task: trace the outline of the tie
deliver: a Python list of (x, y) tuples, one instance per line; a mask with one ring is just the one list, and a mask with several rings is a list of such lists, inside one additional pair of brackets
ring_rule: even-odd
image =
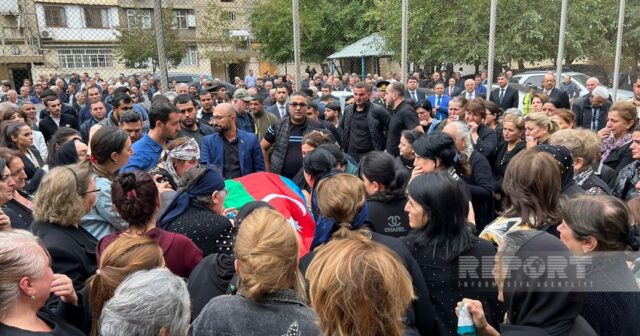
[(413, 90), (412, 95), (414, 102), (418, 103), (416, 102), (418, 102), (416, 92), (414, 91)]
[(436, 105), (439, 106), (440, 106), (441, 102), (441, 96), (437, 96), (436, 101)]
[(593, 108), (592, 106), (591, 111), (592, 111), (591, 130), (597, 131), (598, 126), (599, 108)]
[(504, 97), (505, 89), (503, 88), (501, 88), (499, 98), (499, 102), (502, 103)]
[(281, 118), (283, 118), (285, 114), (284, 107), (285, 106), (281, 105), (279, 106), (280, 114)]
[(453, 87), (450, 87), (449, 94), (449, 96), (453, 96)]

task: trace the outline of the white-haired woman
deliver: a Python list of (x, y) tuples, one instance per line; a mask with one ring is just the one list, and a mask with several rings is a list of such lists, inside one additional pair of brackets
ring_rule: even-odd
[(31, 335), (84, 335), (61, 318), (43, 308), (52, 293), (61, 298), (61, 306), (57, 308), (60, 315), (64, 312), (64, 304), (76, 305), (78, 299), (74, 290), (71, 279), (61, 274), (54, 274), (50, 266), (51, 260), (41, 241), (28, 231), (12, 229), (0, 232), (0, 335), (7, 336), (18, 335), (22, 336)]
[(189, 294), (184, 280), (173, 274), (167, 268), (156, 268), (156, 269), (138, 271), (127, 278), (118, 286), (113, 297), (105, 303), (100, 320), (100, 327), (99, 334), (103, 336), (155, 336), (159, 335), (172, 336), (183, 336), (187, 335), (190, 319), (190, 303)]

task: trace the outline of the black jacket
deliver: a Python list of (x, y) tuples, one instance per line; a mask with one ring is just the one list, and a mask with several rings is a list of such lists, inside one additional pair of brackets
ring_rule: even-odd
[(398, 197), (385, 197), (382, 195), (375, 195), (367, 200), (369, 210), (368, 213), (368, 220), (372, 225), (372, 230), (378, 233), (399, 238), (407, 235), (411, 230), (409, 223), (408, 216), (404, 210), (407, 200), (406, 196), (402, 195)]
[[(375, 150), (383, 151), (386, 144), (385, 131), (389, 124), (391, 117), (384, 107), (371, 103), (367, 103), (368, 105), (367, 109), (368, 117), (367, 116), (369, 130), (371, 134), (371, 139)], [(355, 104), (352, 104), (345, 107), (343, 118), (340, 119), (339, 129), (342, 129), (342, 135), (343, 151), (348, 154), (348, 149)]]
[(495, 182), (492, 174), (491, 167), (486, 158), (476, 151), (474, 151), (469, 158), (469, 163), (471, 166), (471, 176), (463, 176), (462, 178), (466, 183), (471, 194), (473, 209), (475, 214), (476, 226), (478, 232), (482, 231), (485, 225), (489, 224), (495, 217), (493, 202), (493, 191)]
[[(55, 122), (49, 115), (40, 120), (39, 124), (38, 124), (40, 132), (42, 132), (46, 142), (48, 143), (51, 138), (56, 131), (59, 127)], [(60, 119), (60, 127), (69, 127), (75, 129), (79, 131), (80, 129), (78, 119), (67, 113), (62, 113)]]
[(510, 86), (507, 86), (504, 93), (502, 101), (500, 101), (500, 92), (501, 88), (499, 87), (491, 91), (490, 96), (490, 100), (496, 104), (505, 111), (510, 108), (517, 108), (519, 104), (519, 95), (518, 91)]
[(96, 269), (96, 250), (97, 240), (82, 227), (64, 227), (54, 224), (34, 221), (31, 226), (31, 231), (42, 240), (51, 257), (53, 272), (64, 274), (72, 279), (74, 287), (76, 291), (82, 288), (89, 277), (95, 273)]
[(476, 151), (480, 152), (483, 156), (488, 157), (494, 154), (497, 146), (497, 139), (495, 130), (482, 124), (479, 125), (477, 130), (478, 136), (478, 140), (473, 145)]
[[(584, 98), (578, 103), (573, 104), (572, 108), (571, 108), (576, 117), (576, 126), (588, 129), (590, 129), (593, 117), (591, 101), (587, 98)], [(606, 126), (607, 120), (608, 111), (610, 110), (612, 103), (607, 100), (605, 100), (602, 106), (598, 107), (599, 111), (597, 124), (598, 122), (597, 130), (600, 130)]]
[(549, 93), (549, 96), (550, 100), (554, 100), (558, 102), (559, 104), (558, 108), (570, 109), (571, 108), (569, 99), (568, 94), (564, 91), (554, 87)]
[(610, 152), (609, 156), (603, 161), (603, 164), (611, 168), (617, 172), (620, 172), (620, 170), (629, 164), (634, 161), (630, 148), (631, 142), (623, 146), (619, 147), (614, 150)]

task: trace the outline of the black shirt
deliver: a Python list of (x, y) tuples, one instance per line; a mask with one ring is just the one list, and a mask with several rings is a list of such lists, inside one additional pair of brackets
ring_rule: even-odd
[(225, 179), (230, 179), (237, 178), (242, 176), (240, 165), (239, 156), (238, 141), (237, 137), (230, 142), (225, 138), (227, 137), (222, 136), (223, 143), (224, 159), (223, 175)]
[[(305, 129), (305, 124), (297, 125), (291, 124), (289, 121), (289, 128), (290, 126), (288, 145), (285, 156), (284, 163), (282, 168), (281, 175), (291, 179), (295, 176), (302, 167), (302, 160), (301, 143)], [(272, 144), (276, 142), (276, 134), (268, 131), (265, 135), (265, 140)], [(268, 130), (272, 130), (271, 126)]]
[(359, 161), (359, 155), (368, 153), (374, 149), (368, 125), (368, 117), (369, 109), (367, 104), (367, 108), (363, 111), (357, 111), (355, 105), (350, 131), (348, 153), (350, 155)]
[(84, 335), (81, 331), (75, 328), (60, 318), (53, 315), (47, 312), (39, 311), (37, 313), (38, 317), (46, 323), (53, 330), (49, 332), (34, 332), (9, 326), (2, 323), (0, 323), (0, 335), (7, 336), (23, 336), (34, 335), (53, 336), (57, 335), (64, 336), (72, 336), (76, 335), (80, 336)]
[(399, 155), (399, 147), (401, 132), (405, 130), (414, 130), (419, 124), (418, 116), (412, 104), (405, 100), (403, 100), (392, 115), (388, 127), (387, 142), (386, 151), (395, 157)]

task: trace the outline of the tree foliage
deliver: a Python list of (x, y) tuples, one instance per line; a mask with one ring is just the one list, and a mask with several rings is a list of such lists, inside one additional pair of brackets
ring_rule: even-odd
[[(490, 1), (468, 0), (422, 0), (410, 1), (409, 18), (409, 60), (421, 64), (438, 64), (442, 62), (477, 64), (486, 63), (488, 53)], [(510, 63), (514, 61), (522, 65), (526, 62), (555, 61), (558, 47), (561, 6), (561, 0), (529, 1), (503, 1), (498, 1), (496, 32), (496, 63)], [(617, 29), (618, 3), (596, 0), (569, 1), (567, 28), (565, 35), (565, 64), (588, 59), (606, 59), (612, 61), (615, 50), (615, 38)], [(399, 55), (401, 39), (401, 0), (375, 0), (375, 5), (370, 10), (370, 15), (379, 20), (388, 47)], [(625, 48), (629, 57), (638, 57), (640, 34), (640, 3), (627, 1), (627, 18), (625, 38)]]
[[(125, 27), (119, 27), (117, 30), (118, 37), (114, 51), (119, 60), (124, 63), (126, 67), (135, 68), (147, 68), (151, 66), (154, 73), (159, 63), (156, 35), (155, 32), (156, 28), (152, 13), (151, 28), (145, 28), (141, 20), (136, 24)], [(165, 53), (169, 67), (175, 67), (180, 63), (187, 51), (187, 46), (184, 41), (180, 37), (178, 30), (172, 28), (172, 8), (163, 8), (162, 12)]]
[[(359, 1), (341, 0), (330, 1), (326, 0), (300, 0), (299, 5), (300, 21), (301, 57), (304, 62), (322, 62), (331, 54), (350, 44), (379, 30), (379, 19), (368, 10), (374, 6), (374, 0), (363, 0)], [(259, 43), (259, 50), (263, 58), (275, 63), (285, 63), (293, 60), (292, 7), (291, 1), (273, 0), (265, 0), (254, 7), (250, 16), (252, 31)]]
[(245, 29), (245, 27), (236, 26), (235, 22), (243, 22), (242, 16), (247, 14), (241, 11), (235, 11), (236, 19), (232, 21), (227, 12), (221, 5), (219, 0), (206, 0), (204, 8), (198, 24), (198, 33), (199, 51), (201, 55), (210, 60), (225, 63), (234, 63), (239, 61), (248, 59), (251, 52), (247, 45), (248, 37), (237, 37), (231, 36), (230, 31), (236, 29)]

